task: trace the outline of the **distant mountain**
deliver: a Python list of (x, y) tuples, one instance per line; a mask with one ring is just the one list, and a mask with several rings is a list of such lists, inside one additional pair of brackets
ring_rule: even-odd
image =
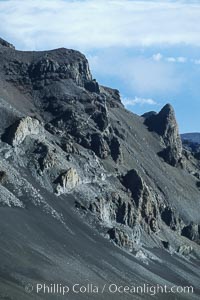
[(182, 134), (181, 137), (184, 150), (185, 149), (191, 152), (195, 158), (200, 159), (200, 133), (188, 133), (186, 134)]
[(181, 134), (181, 138), (183, 141), (188, 140), (186, 141), (191, 141), (191, 142), (200, 144), (200, 133), (184, 133), (186, 134)]

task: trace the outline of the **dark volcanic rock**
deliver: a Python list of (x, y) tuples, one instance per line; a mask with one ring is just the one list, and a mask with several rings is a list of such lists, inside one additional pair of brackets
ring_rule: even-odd
[(162, 220), (164, 221), (166, 225), (170, 227), (171, 229), (175, 231), (180, 229), (180, 223), (181, 221), (176, 214), (174, 210), (170, 207), (167, 207), (162, 211), (161, 216)]
[(123, 183), (125, 187), (131, 191), (132, 195), (133, 198), (137, 206), (139, 205), (139, 200), (144, 189), (144, 187), (142, 179), (138, 174), (139, 173), (135, 170), (131, 170), (124, 176), (123, 181)]
[(86, 81), (84, 85), (85, 89), (89, 91), (89, 92), (100, 93), (100, 90), (99, 85), (94, 78), (93, 80), (87, 81)]
[(96, 133), (91, 136), (91, 148), (95, 153), (99, 157), (104, 159), (105, 158), (109, 156), (110, 150), (108, 145), (104, 138), (103, 138), (101, 134), (97, 133)]
[(154, 200), (148, 187), (142, 178), (138, 173), (136, 170), (132, 169), (122, 178), (122, 182), (125, 187), (129, 190), (131, 191), (132, 197), (134, 202), (136, 206), (137, 214), (137, 220), (138, 222), (144, 230), (148, 232), (148, 233), (152, 231), (155, 232), (159, 229), (158, 208), (158, 204), (156, 204)]
[(129, 236), (129, 234), (121, 228), (120, 229), (116, 228), (113, 228), (108, 231), (108, 232), (110, 239), (114, 241), (115, 243), (121, 247), (122, 247), (130, 251), (131, 250), (134, 248), (134, 243), (131, 236)]
[(162, 138), (166, 147), (163, 151), (159, 153), (165, 160), (167, 162), (173, 166), (177, 166), (181, 161), (182, 155), (182, 144), (181, 139), (179, 133), (178, 126), (176, 120), (174, 111), (171, 105), (167, 103), (158, 114), (151, 114), (146, 118), (145, 123), (150, 131), (154, 131), (159, 134)]
[(136, 219), (134, 209), (130, 201), (127, 201), (123, 200), (119, 194), (115, 192), (110, 193), (112, 194), (107, 195), (106, 199), (102, 198), (96, 198), (94, 202), (90, 203), (89, 208), (90, 211), (96, 214), (101, 221), (104, 221), (111, 224), (113, 222), (117, 224), (121, 224), (126, 225), (131, 228), (133, 228), (135, 224)]
[(181, 234), (189, 239), (193, 241), (199, 242), (200, 240), (200, 226), (197, 224), (192, 223), (187, 226), (185, 226), (182, 230)]
[(7, 178), (7, 175), (5, 171), (0, 171), (0, 184), (6, 183), (5, 182)]
[(0, 46), (3, 46), (8, 48), (15, 49), (15, 47), (11, 44), (4, 40), (5, 39), (0, 38)]
[(167, 148), (158, 153), (166, 162), (173, 166), (177, 166), (180, 165), (182, 157), (182, 155), (180, 151), (178, 150), (176, 146), (168, 146)]
[(148, 119), (148, 118), (156, 115), (158, 114), (154, 111), (150, 111), (146, 113), (145, 113), (140, 117), (143, 117), (144, 119)]
[(113, 159), (116, 163), (121, 163), (123, 160), (123, 156), (120, 142), (118, 138), (114, 136), (111, 140), (110, 143), (110, 152)]
[[(151, 112), (140, 117), (123, 108), (118, 90), (102, 86), (92, 78), (87, 59), (80, 52), (63, 48), (49, 51), (31, 52), (16, 51), (8, 42), (0, 40), (0, 222), (1, 265), (0, 270), (0, 299), (49, 299), (49, 295), (35, 294), (35, 282), (54, 283), (69, 279), (69, 284), (94, 282), (103, 287), (107, 281), (128, 286), (149, 282), (153, 285), (180, 285), (194, 286), (196, 293), (190, 295), (190, 299), (198, 299), (199, 287), (199, 259), (200, 255), (199, 240), (200, 208), (199, 195), (200, 165), (190, 148), (183, 150), (185, 168), (171, 168), (182, 163), (182, 147), (173, 109), (168, 104), (157, 114)], [(24, 288), (25, 284), (34, 284), (33, 296), (29, 297)], [(77, 295), (70, 293), (69, 300), (77, 300)], [(131, 295), (124, 293), (123, 300), (132, 299)], [(113, 296), (106, 292), (103, 297), (108, 300)], [(89, 299), (91, 295), (81, 294), (83, 300)], [(115, 293), (115, 300), (121, 299), (121, 294)], [(91, 297), (98, 300), (102, 298), (100, 294)], [(167, 163), (156, 154), (160, 153)], [(160, 295), (155, 295), (155, 299), (160, 299)], [(183, 256), (193, 259), (185, 260)]]

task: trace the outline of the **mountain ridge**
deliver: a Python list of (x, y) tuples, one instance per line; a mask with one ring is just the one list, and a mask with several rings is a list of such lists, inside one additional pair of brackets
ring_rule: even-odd
[[(77, 51), (62, 48), (50, 51), (34, 52), (17, 51), (6, 42), (0, 40), (0, 135), (0, 186), (1, 194), (0, 211), (1, 233), (0, 238), (2, 247), (0, 256), (3, 264), (0, 268), (1, 284), (1, 297), (8, 297), (16, 299), (32, 299), (24, 290), (24, 286), (31, 283), (34, 287), (38, 281), (47, 282), (63, 282), (65, 278), (69, 284), (77, 282), (86, 283), (85, 276), (91, 282), (95, 281), (99, 284), (110, 282), (130, 284), (132, 278), (137, 285), (141, 282), (154, 284), (181, 284), (194, 285), (195, 292), (190, 299), (198, 299), (200, 220), (198, 210), (200, 206), (199, 198), (200, 174), (199, 160), (190, 150), (183, 148), (173, 108), (168, 104), (157, 114), (147, 114), (141, 117), (126, 110), (121, 102), (119, 91), (101, 85), (92, 77), (87, 59)], [(36, 294), (34, 289), (34, 299), (51, 299), (49, 295)], [(104, 299), (111, 299), (112, 295), (107, 291)], [(88, 294), (82, 299), (94, 299), (93, 295)], [(150, 299), (149, 295), (138, 295), (139, 298)], [(72, 294), (70, 299), (78, 299), (79, 295)], [(163, 266), (168, 270), (169, 274), (162, 273)], [(124, 295), (124, 299), (130, 299), (131, 295)], [(95, 299), (102, 299), (101, 295), (96, 295)], [(181, 295), (181, 299), (187, 299), (187, 295)], [(115, 299), (120, 299), (121, 295), (117, 294)]]
[(192, 132), (188, 133), (185, 133), (181, 134), (181, 138), (184, 140), (188, 140), (193, 142), (200, 143), (200, 133), (198, 132)]

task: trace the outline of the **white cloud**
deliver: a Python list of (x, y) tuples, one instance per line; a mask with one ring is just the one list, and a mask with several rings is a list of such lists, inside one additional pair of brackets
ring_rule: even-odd
[(30, 0), (26, 1), (18, 0), (10, 0), (6, 1), (0, 1), (0, 35), (9, 39), (22, 49), (38, 49), (51, 48), (63, 46), (86, 50), (97, 48), (146, 46), (186, 44), (200, 46), (200, 3), (191, 1), (186, 3), (182, 1), (157, 1), (103, 0), (99, 1), (89, 0), (82, 1), (50, 0)]
[(152, 56), (153, 60), (158, 61), (162, 60), (163, 56), (162, 54), (158, 53), (156, 54), (155, 54)]
[(167, 56), (166, 61), (171, 62), (176, 62), (176, 58), (172, 57), (168, 57)]
[(184, 75), (179, 73), (176, 67), (176, 64), (169, 64), (164, 59), (158, 62), (153, 60), (152, 57), (146, 58), (141, 56), (137, 57), (131, 57), (130, 54), (125, 52), (114, 49), (109, 49), (107, 50), (101, 51), (96, 55), (88, 57), (92, 72), (98, 78), (109, 78), (112, 86), (112, 79), (119, 85), (114, 87), (120, 86), (126, 93), (127, 90), (129, 94), (142, 94), (145, 98), (149, 95), (154, 95), (159, 98), (167, 93), (176, 94), (180, 90), (185, 80)]
[(200, 59), (199, 59), (192, 60), (193, 63), (197, 65), (200, 65)]
[(157, 53), (153, 55), (152, 58), (154, 61), (158, 61), (158, 62), (162, 60), (163, 59), (164, 59), (169, 62), (185, 63), (186, 63), (188, 59), (187, 58), (182, 56), (176, 57), (164, 57), (161, 53)]
[(181, 76), (177, 76), (175, 66), (164, 62), (160, 62), (158, 63), (146, 58), (136, 58), (131, 61), (126, 65), (124, 67), (125, 69), (123, 74), (124, 78), (128, 83), (131, 87), (133, 91), (135, 90), (139, 93), (143, 93), (150, 94), (148, 93), (159, 94), (166, 93), (166, 90), (175, 92), (179, 89), (182, 82)]
[(189, 58), (181, 56), (177, 57), (166, 57), (163, 55), (159, 53), (155, 54), (152, 57), (152, 58), (154, 61), (158, 61), (158, 62), (164, 59), (164, 60), (168, 62), (181, 63), (185, 63), (189, 60), (187, 59)]
[(150, 98), (146, 98), (136, 97), (134, 99), (126, 98), (122, 98), (122, 100), (123, 104), (127, 107), (129, 106), (133, 106), (137, 105), (137, 104), (142, 106), (143, 105), (157, 105), (157, 102), (154, 100)]
[(170, 62), (179, 63), (186, 63), (188, 59), (185, 57), (166, 57), (166, 61)]
[(185, 57), (177, 57), (177, 62), (182, 63), (186, 63), (187, 62), (187, 58)]
[[(156, 53), (151, 57), (147, 54), (149, 58), (141, 57), (133, 57), (130, 50), (136, 47), (146, 49), (146, 46), (151, 46), (162, 51), (162, 45), (168, 47), (179, 44), (184, 45), (200, 45), (200, 4), (186, 3), (179, 1), (161, 1), (107, 0), (98, 1), (94, 0), (75, 1), (69, 0), (9, 0), (0, 2), (0, 35), (16, 45), (18, 49), (38, 50), (62, 47), (72, 48), (80, 50), (87, 55), (93, 72), (101, 82), (109, 77), (111, 84), (116, 81), (130, 93), (141, 95), (145, 97), (161, 95), (170, 92), (176, 93), (181, 87), (183, 80), (176, 70), (176, 64), (167, 63), (167, 58), (162, 53)], [(182, 61), (176, 57), (177, 63)], [(127, 53), (123, 51), (128, 48)]]

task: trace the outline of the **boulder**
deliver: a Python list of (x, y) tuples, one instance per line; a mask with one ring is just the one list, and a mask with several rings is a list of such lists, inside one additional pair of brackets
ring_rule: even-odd
[(74, 190), (75, 187), (80, 183), (80, 179), (78, 174), (76, 170), (77, 169), (71, 168), (65, 172), (60, 175), (56, 181), (57, 185), (56, 192), (58, 195), (62, 194), (69, 193)]
[(33, 135), (37, 135), (41, 134), (42, 130), (41, 126), (40, 128), (40, 123), (38, 120), (28, 116), (21, 119), (8, 128), (7, 128), (5, 133), (2, 138), (5, 141), (13, 146), (18, 146), (24, 141), (27, 136)]
[(186, 256), (190, 255), (193, 250), (193, 247), (188, 245), (182, 245), (178, 248), (177, 252), (182, 255), (185, 256)]

